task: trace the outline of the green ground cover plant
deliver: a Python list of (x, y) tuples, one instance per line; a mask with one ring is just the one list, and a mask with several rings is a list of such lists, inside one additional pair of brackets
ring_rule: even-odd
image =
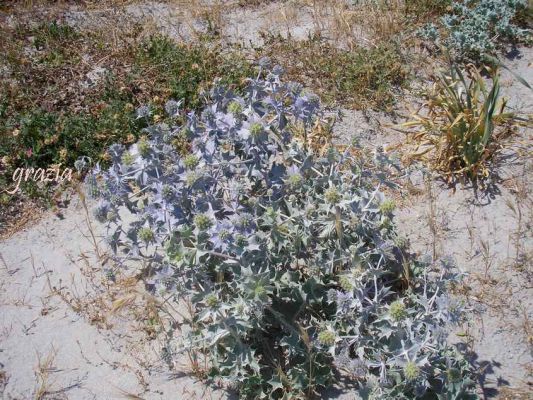
[(335, 103), (354, 108), (369, 108), (389, 109), (395, 102), (395, 88), (406, 85), (408, 78), (408, 71), (402, 54), (395, 44), (382, 44), (368, 49), (360, 47), (350, 51), (338, 49), (319, 36), (315, 36), (303, 41), (273, 37), (268, 38), (263, 54), (269, 56), (285, 68), (290, 79), (301, 80), (307, 86), (314, 89), (327, 103)]
[(154, 92), (166, 97), (183, 99), (185, 108), (197, 109), (201, 102), (201, 94), (209, 90), (215, 78), (218, 78), (221, 84), (237, 87), (243, 83), (244, 78), (250, 75), (252, 70), (249, 62), (235, 50), (225, 49), (220, 45), (211, 43), (207, 40), (190, 45), (185, 44), (179, 45), (168, 37), (157, 35), (142, 43), (135, 60), (138, 75), (148, 73), (155, 88)]

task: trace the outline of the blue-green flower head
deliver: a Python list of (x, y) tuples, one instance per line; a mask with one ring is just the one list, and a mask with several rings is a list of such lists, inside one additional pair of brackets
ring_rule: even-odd
[(420, 369), (414, 362), (408, 361), (404, 367), (404, 373), (407, 380), (416, 380), (420, 375)]
[(194, 223), (197, 228), (201, 231), (204, 231), (210, 228), (213, 222), (210, 217), (206, 214), (197, 214), (194, 218)]
[(146, 243), (154, 242), (155, 238), (155, 234), (153, 230), (149, 227), (142, 227), (137, 231), (137, 235), (140, 240)]
[(324, 194), (324, 196), (327, 202), (331, 204), (337, 204), (342, 200), (342, 196), (339, 192), (337, 188), (334, 186), (332, 186), (326, 190)]
[(326, 329), (320, 331), (317, 338), (319, 343), (325, 346), (331, 346), (335, 344), (336, 340), (336, 336), (334, 332), (330, 330)]

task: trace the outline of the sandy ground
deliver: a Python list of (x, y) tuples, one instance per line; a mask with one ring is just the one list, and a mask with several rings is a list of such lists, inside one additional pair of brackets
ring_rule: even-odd
[(304, 40), (315, 34), (319, 34), (338, 47), (346, 47), (350, 45), (342, 36), (348, 29), (351, 40), (357, 40), (360, 45), (368, 44), (368, 32), (361, 26), (351, 23), (350, 29), (346, 28), (345, 4), (341, 1), (317, 2), (312, 6), (310, 2), (300, 1), (284, 1), (266, 2), (258, 6), (241, 6), (235, 1), (183, 1), (176, 0), (167, 2), (144, 1), (122, 7), (100, 7), (89, 11), (73, 4), (64, 13), (66, 23), (86, 29), (98, 28), (106, 25), (118, 27), (126, 25), (137, 24), (165, 34), (179, 41), (190, 41), (203, 34), (217, 35), (222, 41), (239, 45), (249, 48), (254, 48), (265, 44), (265, 35), (288, 37), (298, 40)]
[(77, 6), (72, 6), (65, 14), (67, 23), (87, 29), (101, 26), (112, 21), (119, 24), (132, 24), (151, 25), (157, 30), (177, 40), (189, 40), (194, 39), (196, 35), (216, 31), (222, 39), (247, 45), (262, 45), (261, 32), (269, 32), (274, 35), (280, 34), (284, 36), (291, 35), (296, 38), (305, 38), (313, 29), (313, 19), (308, 7), (289, 7), (280, 3), (265, 4), (261, 7), (243, 8), (230, 4), (221, 4), (217, 6), (210, 6), (203, 2), (190, 2), (186, 4), (179, 2), (164, 3), (160, 2), (141, 2), (123, 7), (116, 7), (100, 8), (88, 11), (84, 9), (80, 11)]
[[(181, 398), (221, 398), (213, 391), (182, 372), (187, 369), (185, 358), (177, 361), (172, 370), (160, 358), (162, 343), (149, 331), (141, 315), (149, 309), (141, 301), (139, 313), (112, 313), (113, 307), (122, 299), (131, 299), (133, 293), (143, 289), (106, 283), (102, 275), (85, 212), (79, 197), (74, 196), (68, 208), (63, 210), (62, 219), (51, 213), (37, 225), (21, 232), (0, 244), (0, 280), (0, 366), (3, 374), (0, 383), (0, 397), (6, 399), (103, 399), (137, 398), (158, 399)], [(103, 232), (95, 224), (94, 234), (99, 245)]]

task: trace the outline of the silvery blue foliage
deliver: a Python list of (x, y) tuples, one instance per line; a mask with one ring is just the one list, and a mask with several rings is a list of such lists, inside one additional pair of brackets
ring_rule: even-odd
[(75, 161), (74, 166), (77, 172), (80, 173), (85, 172), (89, 167), (91, 163), (91, 159), (88, 157), (84, 156), (79, 158)]
[(140, 106), (136, 111), (136, 118), (144, 118), (148, 117), (151, 113), (150, 107), (148, 106)]
[[(301, 398), (330, 385), (335, 378), (334, 371), (345, 371), (353, 378), (362, 396), (394, 399), (427, 396), (450, 399), (466, 394), (470, 385), (468, 365), (446, 343), (446, 328), (460, 318), (461, 305), (447, 297), (446, 288), (458, 278), (449, 264), (431, 265), (417, 262), (408, 255), (393, 226), (392, 204), (378, 190), (386, 183), (380, 170), (386, 158), (376, 158), (377, 168), (367, 168), (348, 148), (340, 153), (333, 147), (322, 158), (311, 153), (293, 132), (309, 132), (324, 118), (319, 99), (296, 84), (281, 81), (281, 67), (265, 73), (269, 60), (261, 60), (259, 76), (251, 80), (243, 97), (217, 86), (211, 91), (210, 100), (201, 113), (189, 112), (184, 126), (155, 125), (145, 129), (148, 136), (129, 148), (114, 144), (109, 151), (113, 165), (106, 171), (96, 170), (87, 178), (91, 191), (101, 199), (94, 216), (108, 226), (110, 248), (126, 259), (144, 258), (150, 265), (149, 289), (190, 300), (194, 311), (182, 346), (165, 345), (165, 360), (177, 351), (189, 351), (192, 357), (208, 357), (209, 376), (225, 379), (237, 387), (242, 399)], [(188, 154), (181, 154), (173, 147), (173, 139), (185, 135), (191, 141)], [(126, 207), (135, 217), (128, 225), (122, 221), (119, 210)], [(174, 116), (176, 107), (168, 107)]]
[(519, 11), (528, 7), (527, 0), (464, 0), (452, 2), (452, 12), (442, 17), (441, 21), (445, 36), (441, 38), (436, 26), (432, 22), (418, 32), (423, 38), (437, 44), (441, 42), (451, 51), (456, 58), (476, 61), (494, 55), (501, 43), (513, 43), (526, 40), (530, 37), (530, 33), (527, 29), (523, 29), (514, 24), (513, 20)]
[(183, 102), (184, 101), (180, 101), (170, 100), (165, 103), (164, 109), (165, 107), (165, 112), (171, 117), (177, 117), (179, 114), (180, 108)]
[(429, 23), (425, 25), (425, 26), (418, 30), (418, 32), (419, 36), (426, 40), (430, 42), (438, 45), (440, 40), (440, 34), (437, 26), (433, 23)]

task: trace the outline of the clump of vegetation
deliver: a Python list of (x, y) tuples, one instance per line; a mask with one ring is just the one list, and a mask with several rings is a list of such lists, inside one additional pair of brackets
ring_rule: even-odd
[(471, 179), (488, 177), (490, 163), (496, 152), (502, 147), (502, 140), (512, 132), (514, 113), (505, 113), (506, 101), (500, 97), (500, 85), (497, 71), (486, 68), (491, 77), (492, 85), (488, 86), (481, 74), (481, 70), (470, 64), (463, 72), (459, 66), (453, 66), (447, 74), (442, 73), (437, 76), (432, 90), (426, 93), (426, 106), (423, 112), (416, 115), (415, 119), (404, 126), (421, 128), (416, 137), (426, 150), (417, 152), (418, 156), (429, 152), (432, 166), (451, 182), (457, 178), (465, 176)]
[(201, 104), (201, 96), (203, 92), (208, 91), (214, 80), (218, 79), (221, 84), (236, 88), (242, 85), (244, 79), (252, 73), (251, 65), (242, 55), (209, 42), (201, 42), (193, 44), (179, 44), (165, 36), (155, 35), (143, 43), (135, 58), (137, 74), (149, 78), (153, 88), (153, 93), (168, 98), (184, 99), (184, 107), (195, 109)]
[[(446, 262), (436, 268), (413, 260), (398, 246), (392, 218), (394, 203), (384, 200), (374, 182), (381, 182), (379, 170), (363, 168), (362, 161), (352, 157), (349, 147), (343, 154), (332, 148), (323, 156), (317, 156), (306, 149), (306, 141), (292, 137), (293, 126), (300, 125), (307, 136), (324, 119), (318, 96), (303, 91), (301, 85), (281, 81), (282, 68), (276, 67), (251, 79), (243, 97), (218, 85), (211, 92), (210, 101), (201, 113), (188, 113), (185, 124), (157, 124), (146, 128), (147, 139), (128, 148), (118, 144), (111, 146), (112, 166), (108, 171), (96, 170), (86, 178), (91, 193), (99, 193), (100, 202), (94, 213), (109, 229), (108, 243), (117, 254), (148, 261), (150, 289), (189, 302), (192, 316), (186, 321), (190, 326), (181, 345), (171, 342), (164, 349), (167, 357), (177, 351), (187, 351), (197, 368), (206, 364), (203, 375), (226, 380), (239, 390), (241, 398), (251, 399), (312, 397), (319, 389), (332, 385), (335, 370), (348, 371), (361, 393), (374, 398), (411, 399), (417, 397), (459, 398), (468, 394), (472, 383), (468, 365), (445, 341), (444, 329), (459, 318), (460, 306), (446, 296), (446, 289), (458, 278)], [(175, 136), (185, 130), (191, 142), (188, 155), (181, 156), (172, 145)], [(129, 208), (134, 221), (127, 225), (120, 219), (119, 208)]]
[(487, 62), (489, 57), (494, 55), (497, 50), (504, 44), (515, 44), (530, 40), (530, 31), (515, 24), (517, 17), (528, 7), (527, 0), (465, 0), (452, 2), (451, 12), (441, 18), (442, 29), (432, 23), (428, 25), (420, 31), (421, 36), (434, 42), (443, 44), (457, 60), (470, 60), (476, 62)]
[[(96, 33), (83, 33), (58, 20), (34, 26), (18, 25), (14, 28), (2, 27), (2, 33), (11, 39), (0, 44), (2, 52), (7, 55), (2, 72), (7, 74), (0, 84), (2, 91), (0, 97), (0, 186), (12, 187), (11, 177), (16, 168), (47, 168), (53, 165), (72, 168), (75, 160), (84, 155), (94, 161), (106, 162), (105, 150), (113, 143), (133, 143), (148, 120), (163, 117), (165, 100), (170, 97), (184, 99), (184, 106), (191, 109), (197, 108), (202, 94), (217, 77), (225, 84), (237, 89), (243, 85), (243, 78), (249, 75), (250, 67), (244, 58), (206, 42), (191, 44), (177, 44), (162, 35), (140, 40), (132, 30), (118, 46), (112, 46)], [(51, 184), (38, 186), (33, 182), (24, 182), (21, 188), (25, 195), (47, 201), (54, 190)], [(98, 82), (86, 82), (92, 67), (80, 60), (88, 59), (111, 60), (107, 68), (102, 68)], [(0, 204), (6, 205), (20, 198), (21, 194), (0, 197)], [(134, 112), (140, 104), (149, 104), (146, 115), (141, 117)]]
[(394, 89), (406, 84), (408, 74), (403, 57), (397, 46), (391, 43), (381, 44), (371, 48), (365, 48), (359, 47), (349, 51), (336, 48), (318, 36), (303, 41), (270, 37), (262, 52), (284, 67), (290, 79), (299, 80), (314, 90), (326, 101), (356, 108), (375, 108), (388, 109), (395, 103)]

